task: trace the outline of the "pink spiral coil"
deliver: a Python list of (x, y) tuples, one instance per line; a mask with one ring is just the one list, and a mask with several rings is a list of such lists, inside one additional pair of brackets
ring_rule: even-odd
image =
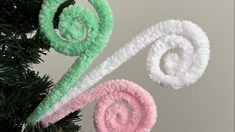
[(66, 103), (61, 106), (58, 110), (54, 112), (50, 115), (43, 118), (40, 121), (46, 126), (59, 120), (68, 114), (84, 107), (88, 103), (93, 101), (98, 100), (94, 113), (95, 125), (98, 132), (149, 132), (156, 122), (157, 112), (156, 106), (152, 97), (149, 93), (138, 85), (132, 82), (125, 80), (112, 80), (99, 85), (95, 88), (92, 88), (73, 98)]

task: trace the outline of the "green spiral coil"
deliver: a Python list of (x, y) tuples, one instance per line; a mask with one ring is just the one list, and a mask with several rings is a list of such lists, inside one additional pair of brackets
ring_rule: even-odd
[(63, 10), (59, 17), (58, 29), (60, 32), (56, 32), (53, 26), (53, 20), (56, 12), (61, 4), (67, 1), (65, 0), (44, 0), (42, 7), (40, 12), (39, 19), (41, 30), (50, 41), (52, 46), (56, 51), (65, 55), (72, 56), (79, 56), (72, 65), (47, 96), (39, 105), (30, 116), (27, 120), (27, 124), (35, 124), (58, 100), (73, 86), (74, 86), (80, 77), (87, 69), (102, 50), (106, 45), (110, 37), (112, 31), (113, 23), (113, 19), (112, 12), (108, 3), (107, 0), (89, 0), (90, 4), (95, 8), (97, 15), (93, 13), (88, 9), (78, 4), (70, 5)]

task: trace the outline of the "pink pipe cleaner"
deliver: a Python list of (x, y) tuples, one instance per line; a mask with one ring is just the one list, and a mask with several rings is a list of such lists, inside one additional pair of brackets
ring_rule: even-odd
[(95, 125), (98, 132), (149, 132), (154, 125), (156, 121), (157, 115), (157, 111), (156, 106), (152, 97), (149, 93), (138, 85), (132, 82), (125, 80), (112, 80), (99, 85), (95, 88), (92, 88), (73, 98), (63, 105), (56, 111), (50, 115), (45, 117), (40, 120), (47, 127), (50, 123), (54, 123), (64, 117), (68, 114), (84, 107), (86, 104), (95, 100), (98, 100), (94, 113)]

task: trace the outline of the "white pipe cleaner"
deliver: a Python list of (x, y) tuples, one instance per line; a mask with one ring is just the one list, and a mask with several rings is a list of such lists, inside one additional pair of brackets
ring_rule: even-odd
[[(121, 65), (148, 45), (152, 43), (153, 44), (148, 54), (147, 61), (147, 69), (148, 69), (150, 78), (155, 82), (164, 87), (178, 89), (196, 82), (200, 78), (204, 72), (207, 66), (209, 59), (210, 50), (209, 41), (207, 35), (203, 32), (201, 28), (195, 24), (189, 21), (172, 20), (168, 20), (159, 23), (142, 32), (123, 47), (117, 51), (112, 55), (106, 59), (92, 71), (78, 81), (77, 85), (75, 86), (52, 107), (42, 118), (51, 114), (58, 109), (62, 105), (94, 85), (104, 77), (116, 69)], [(164, 62), (164, 71), (160, 67), (160, 62)]]

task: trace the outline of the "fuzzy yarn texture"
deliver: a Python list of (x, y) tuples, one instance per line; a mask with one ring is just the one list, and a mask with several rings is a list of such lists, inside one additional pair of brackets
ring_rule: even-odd
[[(106, 59), (99, 65), (89, 73), (78, 81), (76, 86), (72, 88), (62, 97), (60, 101), (57, 102), (41, 118), (43, 118), (50, 115), (56, 111), (64, 104), (94, 85), (104, 77), (109, 74), (120, 66), (129, 59), (135, 55), (149, 44), (153, 43), (148, 54), (147, 61), (147, 69), (148, 69), (150, 78), (155, 82), (159, 84), (164, 87), (178, 89), (191, 84), (197, 81), (201, 77), (205, 70), (207, 66), (209, 59), (210, 50), (209, 41), (206, 35), (199, 26), (189, 21), (173, 20), (168, 20), (159, 23), (142, 32), (138, 36), (134, 38), (122, 48), (117, 51), (112, 55)], [(161, 70), (160, 65), (160, 61), (164, 62), (163, 63), (164, 71)]]
[(80, 94), (64, 104), (56, 111), (50, 115), (43, 118), (41, 120), (44, 125), (48, 125), (49, 123), (53, 123), (59, 120), (69, 113), (77, 110), (83, 108), (86, 104), (95, 100), (98, 100), (95, 110), (94, 115), (95, 121), (95, 125), (98, 132), (147, 132), (151, 130), (156, 121), (157, 115), (156, 106), (152, 97), (149, 93), (138, 85), (132, 82), (125, 80), (113, 80), (101, 84), (94, 88), (88, 90)]
[(39, 19), (41, 30), (45, 35), (51, 42), (51, 46), (57, 51), (65, 55), (74, 56), (79, 56), (79, 57), (68, 70), (55, 86), (52, 90), (47, 96), (39, 105), (30, 116), (27, 120), (28, 124), (35, 124), (39, 119), (43, 115), (51, 108), (51, 106), (60, 100), (68, 90), (74, 86), (80, 77), (86, 70), (106, 45), (110, 37), (113, 25), (113, 19), (112, 12), (107, 1), (108, 0), (88, 0), (95, 9), (97, 13), (98, 17), (86, 8), (82, 6), (77, 4), (71, 5), (63, 9), (62, 13), (60, 14), (59, 29), (60, 33), (56, 33), (53, 24), (53, 19), (56, 12), (59, 6), (67, 0), (44, 0), (40, 13)]

